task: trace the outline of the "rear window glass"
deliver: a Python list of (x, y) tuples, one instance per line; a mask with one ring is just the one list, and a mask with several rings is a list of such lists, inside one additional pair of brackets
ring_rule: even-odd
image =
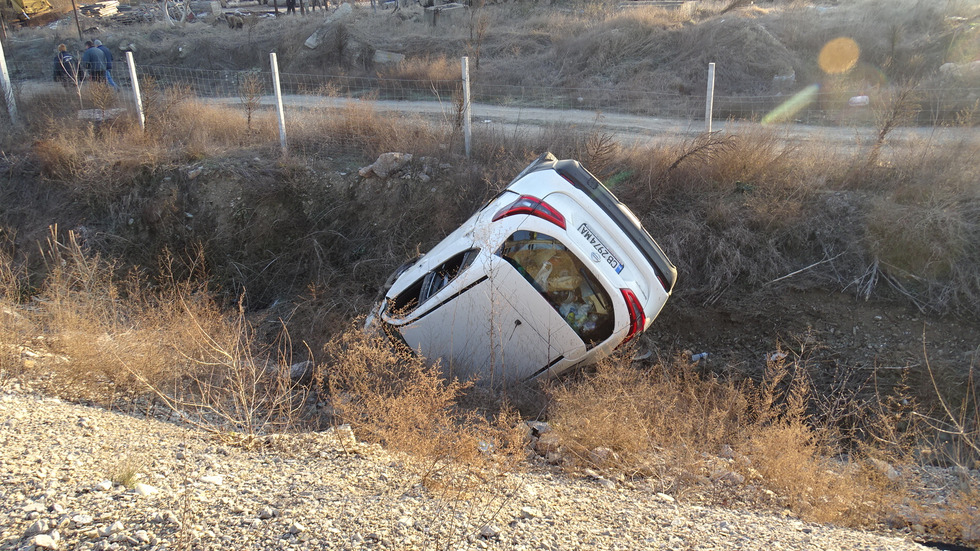
[(420, 279), (415, 282), (394, 298), (387, 310), (394, 315), (406, 315), (425, 302), (461, 274), (473, 261), (479, 255), (479, 249), (471, 249), (455, 255), (426, 274)]
[(542, 233), (530, 231), (517, 231), (506, 240), (497, 254), (513, 266), (549, 303), (590, 348), (610, 337), (614, 326), (614, 315), (609, 295), (586, 265), (556, 238)]

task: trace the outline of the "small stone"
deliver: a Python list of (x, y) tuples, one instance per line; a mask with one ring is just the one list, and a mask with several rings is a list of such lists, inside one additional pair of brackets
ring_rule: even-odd
[(729, 444), (724, 444), (721, 448), (719, 453), (719, 457), (726, 459), (732, 459), (736, 456), (733, 449)]
[(675, 498), (667, 494), (658, 492), (657, 494), (656, 492), (656, 497), (660, 500), (668, 503), (672, 503), (675, 502)]
[(533, 434), (538, 435), (544, 434), (551, 431), (551, 427), (548, 423), (539, 421), (529, 421), (525, 424), (532, 430)]
[(103, 480), (93, 486), (92, 491), (107, 491), (111, 489), (113, 485), (111, 481), (107, 480)]
[(137, 483), (134, 487), (133, 491), (138, 495), (142, 496), (146, 496), (155, 494), (159, 493), (159, 489), (155, 487), (148, 484), (142, 483)]
[(206, 483), (216, 485), (222, 485), (224, 480), (222, 475), (205, 475), (200, 478), (200, 481)]
[(138, 530), (133, 534), (133, 538), (139, 543), (150, 543), (151, 539), (149, 533), (145, 530)]
[(541, 455), (545, 455), (550, 452), (557, 452), (560, 445), (560, 439), (558, 435), (552, 432), (548, 432), (540, 435), (534, 445), (534, 449)]
[(258, 518), (264, 520), (270, 519), (276, 516), (276, 511), (272, 508), (268, 506), (262, 506), (258, 511)]
[(543, 516), (540, 510), (536, 508), (530, 507), (522, 507), (520, 511), (522, 519), (530, 519), (539, 518)]
[(103, 535), (110, 535), (115, 534), (121, 532), (125, 529), (123, 523), (117, 520), (108, 526), (103, 529)]
[(288, 530), (290, 534), (298, 534), (303, 532), (306, 530), (305, 526), (297, 521), (293, 521), (289, 526)]
[(500, 529), (492, 524), (487, 524), (482, 527), (480, 531), (480, 536), (487, 539), (496, 538), (500, 533)]
[(615, 457), (615, 453), (609, 448), (605, 447), (597, 447), (589, 452), (589, 458), (592, 463), (596, 465), (600, 465), (604, 464)]
[(23, 510), (25, 513), (29, 514), (33, 512), (41, 513), (46, 511), (46, 508), (43, 503), (39, 502), (32, 502), (24, 507)]
[(603, 477), (597, 478), (597, 483), (601, 486), (606, 489), (615, 489), (617, 484), (613, 481)]
[(401, 517), (397, 520), (397, 524), (403, 527), (410, 527), (414, 526), (415, 522), (412, 517), (406, 515)]
[(92, 523), (94, 519), (91, 515), (83, 514), (78, 514), (71, 517), (71, 521), (76, 527), (88, 525)]
[(47, 532), (49, 528), (48, 524), (46, 520), (40, 519), (30, 524), (25, 532), (24, 536), (28, 538), (35, 535)]
[(31, 541), (33, 545), (37, 548), (55, 550), (58, 548), (58, 544), (56, 540), (49, 535), (44, 534), (40, 534), (34, 536)]

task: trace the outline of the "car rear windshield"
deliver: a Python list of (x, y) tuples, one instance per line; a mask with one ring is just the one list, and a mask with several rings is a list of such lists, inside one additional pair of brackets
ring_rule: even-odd
[(590, 348), (610, 337), (614, 326), (614, 314), (610, 297), (586, 264), (557, 239), (542, 233), (522, 230), (514, 233), (503, 244), (497, 254), (513, 266), (548, 302)]
[(457, 254), (427, 273), (421, 278), (408, 287), (394, 299), (387, 309), (392, 315), (401, 316), (409, 313), (425, 302), (462, 273), (473, 261), (479, 255), (479, 249), (470, 249)]

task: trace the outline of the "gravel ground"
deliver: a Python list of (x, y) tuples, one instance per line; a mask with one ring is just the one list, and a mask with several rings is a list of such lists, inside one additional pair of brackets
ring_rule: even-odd
[[(440, 493), (432, 483), (422, 486), (419, 472), (375, 446), (356, 443), (350, 431), (338, 430), (277, 438), (274, 451), (250, 450), (223, 444), (199, 430), (26, 394), (6, 392), (0, 395), (0, 549), (515, 549), (625, 549), (910, 550), (925, 548), (897, 537), (802, 522), (794, 518), (678, 503), (668, 495), (614, 485), (611, 481), (569, 477), (543, 468), (481, 481), (464, 494)], [(128, 477), (128, 486), (110, 482)]]

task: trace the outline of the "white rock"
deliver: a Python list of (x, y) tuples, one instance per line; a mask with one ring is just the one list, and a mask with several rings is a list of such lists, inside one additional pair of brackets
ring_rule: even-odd
[(42, 502), (32, 502), (23, 508), (23, 511), (28, 514), (34, 512), (42, 513), (46, 511), (46, 508)]
[(49, 527), (47, 521), (43, 519), (39, 519), (41, 520), (37, 520), (30, 525), (25, 532), (24, 536), (29, 538), (29, 537), (46, 532), (48, 531)]
[(526, 519), (530, 519), (539, 518), (543, 515), (539, 509), (532, 507), (522, 507), (520, 510), (521, 518)]
[(596, 465), (601, 465), (607, 462), (611, 459), (614, 459), (616, 454), (610, 448), (604, 447), (597, 447), (589, 452), (589, 458), (592, 463)]
[(33, 537), (31, 541), (33, 545), (37, 548), (54, 550), (58, 549), (58, 544), (56, 540), (52, 537), (48, 535), (44, 534), (40, 534)]
[(107, 480), (103, 480), (93, 486), (92, 491), (107, 491), (112, 489), (113, 485), (111, 481)]
[(76, 527), (88, 525), (92, 523), (94, 519), (91, 515), (83, 514), (78, 514), (71, 517), (71, 521)]
[(117, 520), (110, 525), (104, 529), (105, 535), (110, 535), (122, 532), (125, 528), (122, 522)]
[(387, 178), (403, 168), (412, 160), (413, 155), (409, 153), (391, 152), (386, 153), (382, 153), (374, 163), (359, 170), (360, 176), (367, 177), (373, 174), (378, 177), (383, 179)]
[(298, 534), (305, 531), (306, 527), (297, 521), (293, 521), (289, 526), (288, 530), (290, 534)]
[(500, 529), (493, 524), (487, 524), (482, 527), (480, 531), (480, 536), (484, 538), (493, 538), (497, 537), (500, 533)]
[(262, 506), (258, 511), (258, 518), (263, 520), (270, 519), (276, 516), (276, 511), (272, 507), (266, 506)]
[(616, 483), (613, 481), (606, 478), (600, 477), (597, 480), (598, 484), (604, 488), (612, 490), (616, 488)]
[(134, 487), (133, 491), (138, 495), (145, 496), (151, 495), (159, 493), (159, 489), (155, 487), (148, 484), (142, 483), (137, 483)]
[(205, 475), (200, 478), (200, 481), (206, 483), (216, 485), (221, 485), (224, 483), (224, 479), (223, 475)]
[(723, 444), (719, 453), (719, 457), (726, 459), (734, 459), (735, 455), (733, 448), (727, 444)]
[(410, 527), (414, 526), (415, 522), (413, 518), (406, 515), (401, 517), (397, 520), (397, 524), (398, 524), (404, 527)]
[(548, 423), (539, 421), (528, 421), (526, 424), (531, 428), (533, 432), (539, 435), (547, 433), (551, 431), (551, 427)]
[(668, 503), (672, 503), (675, 502), (675, 498), (667, 494), (658, 492), (657, 494), (656, 492), (656, 497), (660, 500)]

